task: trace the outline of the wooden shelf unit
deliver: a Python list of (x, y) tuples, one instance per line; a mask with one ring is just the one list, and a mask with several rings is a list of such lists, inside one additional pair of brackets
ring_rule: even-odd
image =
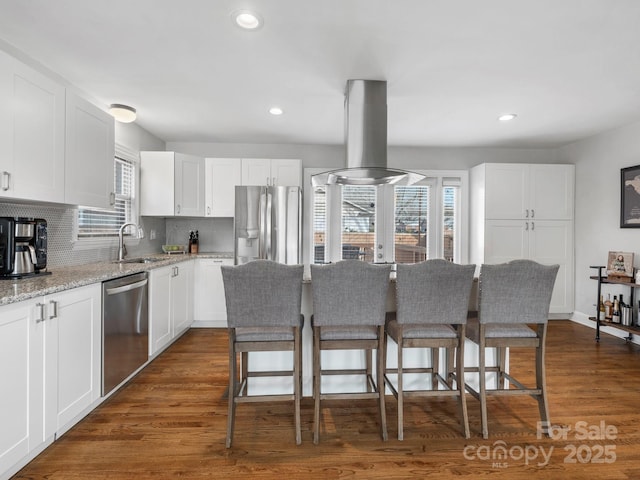
[(627, 281), (612, 277), (602, 276), (603, 268), (606, 273), (606, 266), (591, 266), (589, 267), (598, 270), (598, 275), (590, 276), (590, 279), (597, 280), (598, 282), (597, 290), (596, 311), (595, 317), (588, 317), (596, 322), (596, 335), (595, 340), (600, 341), (600, 327), (603, 326), (613, 327), (626, 332), (630, 335), (624, 339), (627, 341), (631, 341), (633, 333), (634, 334), (640, 335), (640, 326), (632, 325), (633, 326), (628, 326), (604, 320), (599, 320), (599, 305), (601, 294), (601, 290), (602, 284), (610, 284), (623, 285), (630, 288), (630, 299), (629, 303), (633, 308), (634, 302), (634, 296), (635, 288), (639, 288), (640, 284), (637, 284), (633, 281)]

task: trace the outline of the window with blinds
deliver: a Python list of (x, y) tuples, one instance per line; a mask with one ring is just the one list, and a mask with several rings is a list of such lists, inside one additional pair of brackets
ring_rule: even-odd
[(317, 264), (325, 263), (326, 240), (327, 226), (327, 196), (325, 187), (316, 187), (314, 191), (313, 228), (313, 243), (314, 253), (313, 262)]
[(372, 262), (373, 258), (375, 239), (376, 203), (376, 186), (359, 186), (345, 185), (342, 189), (342, 260), (355, 259)]
[(459, 198), (459, 185), (445, 185), (443, 187), (443, 224), (442, 228), (443, 238), (443, 256), (446, 260), (453, 261), (457, 257), (456, 246), (458, 244), (456, 236)]
[(121, 225), (127, 222), (133, 221), (133, 203), (135, 188), (135, 163), (119, 157), (114, 157), (114, 180), (115, 206), (113, 210), (107, 210), (79, 207), (78, 212), (78, 238), (91, 238), (116, 236)]
[(419, 185), (415, 186), (395, 186), (394, 241), (395, 263), (415, 263), (423, 261), (429, 258), (429, 248), (428, 236), (430, 232), (429, 223), (429, 210), (430, 186)]

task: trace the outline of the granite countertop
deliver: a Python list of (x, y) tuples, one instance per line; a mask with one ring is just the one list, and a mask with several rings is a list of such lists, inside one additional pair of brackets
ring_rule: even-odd
[(104, 281), (145, 271), (197, 258), (234, 258), (232, 253), (203, 252), (196, 254), (149, 254), (141, 257), (158, 259), (150, 263), (117, 263), (113, 261), (106, 261), (76, 266), (60, 267), (53, 267), (49, 269), (52, 274), (14, 280), (8, 279), (0, 279), (0, 306), (26, 300), (33, 298)]

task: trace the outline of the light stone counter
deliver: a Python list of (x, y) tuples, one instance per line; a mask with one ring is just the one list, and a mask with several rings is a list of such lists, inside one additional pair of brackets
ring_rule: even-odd
[(143, 255), (143, 258), (153, 258), (159, 260), (149, 263), (119, 263), (112, 261), (100, 262), (76, 266), (60, 267), (54, 267), (50, 269), (51, 274), (38, 276), (22, 279), (0, 279), (0, 306), (22, 301), (41, 296), (50, 294), (141, 272), (197, 258), (233, 258), (233, 253), (220, 253), (212, 252), (192, 255), (188, 254), (155, 254)]

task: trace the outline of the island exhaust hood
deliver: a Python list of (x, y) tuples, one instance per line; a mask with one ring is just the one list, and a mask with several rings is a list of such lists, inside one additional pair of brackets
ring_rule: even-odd
[(411, 185), (425, 178), (423, 175), (403, 170), (387, 168), (387, 104), (386, 81), (364, 80), (348, 80), (345, 97), (345, 131), (347, 162), (347, 168), (334, 170), (311, 176), (313, 186), (337, 184), (344, 185), (381, 185), (385, 184), (404, 185)]

